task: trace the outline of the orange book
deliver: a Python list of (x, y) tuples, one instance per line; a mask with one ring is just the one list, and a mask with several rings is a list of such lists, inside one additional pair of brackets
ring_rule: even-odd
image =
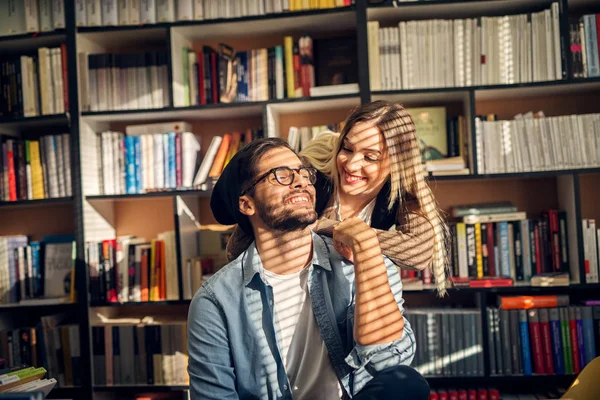
[(158, 270), (160, 267), (158, 260), (160, 260), (160, 248), (157, 244), (157, 240), (155, 238), (151, 243), (152, 253), (150, 263), (150, 301), (155, 301), (159, 300), (158, 284)]
[(227, 154), (224, 164), (223, 168), (227, 166), (232, 157), (236, 154), (240, 147), (241, 138), (241, 134), (238, 132), (233, 132), (232, 134), (232, 138)]
[(540, 296), (499, 296), (498, 303), (499, 308), (504, 309), (521, 309), (542, 308), (569, 306), (569, 295), (542, 295)]
[(149, 301), (149, 290), (148, 261), (148, 253), (149, 249), (141, 249), (141, 260), (140, 264), (141, 276), (141, 301), (145, 302)]
[(218, 151), (215, 157), (213, 164), (209, 173), (209, 177), (213, 178), (217, 178), (221, 173), (223, 169), (226, 158), (228, 151), (232, 138), (231, 134), (224, 134), (223, 138)]

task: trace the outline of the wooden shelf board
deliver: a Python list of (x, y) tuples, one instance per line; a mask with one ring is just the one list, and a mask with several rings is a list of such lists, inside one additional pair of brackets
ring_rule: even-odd
[(34, 200), (22, 200), (10, 202), (6, 202), (4, 201), (0, 202), (0, 210), (16, 208), (37, 207), (41, 207), (49, 205), (54, 205), (67, 204), (72, 203), (73, 199), (72, 197), (66, 197), (62, 198), (54, 198)]
[(9, 52), (21, 53), (35, 52), (37, 55), (37, 49), (40, 47), (56, 47), (65, 42), (66, 38), (64, 29), (63, 29), (46, 32), (40, 32), (0, 36), (0, 53)]

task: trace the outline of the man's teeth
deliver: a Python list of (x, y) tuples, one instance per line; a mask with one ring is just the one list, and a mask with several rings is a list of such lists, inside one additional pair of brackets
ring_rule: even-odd
[(294, 204), (300, 202), (308, 202), (308, 198), (304, 196), (297, 196), (299, 197), (294, 197), (287, 202)]

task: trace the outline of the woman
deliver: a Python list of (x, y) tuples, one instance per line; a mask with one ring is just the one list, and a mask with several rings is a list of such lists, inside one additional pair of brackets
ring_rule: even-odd
[[(425, 180), (425, 173), (412, 118), (402, 106), (381, 100), (357, 107), (346, 120), (340, 135), (329, 132), (323, 133), (309, 143), (300, 155), (321, 172), (315, 186), (317, 194), (316, 208), (319, 218), (314, 229), (317, 233), (331, 236), (336, 223), (350, 217), (359, 217), (376, 230), (383, 253), (402, 269), (423, 270), (430, 267), (440, 296), (445, 293), (447, 256), (447, 229), (430, 189)], [(235, 258), (248, 247), (252, 239), (245, 236), (240, 229), (236, 229), (227, 249), (229, 259)]]

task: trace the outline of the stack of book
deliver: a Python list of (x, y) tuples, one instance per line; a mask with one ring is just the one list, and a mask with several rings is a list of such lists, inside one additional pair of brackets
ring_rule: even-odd
[(290, 126), (288, 133), (288, 142), (294, 151), (301, 151), (309, 142), (320, 134), (329, 131), (336, 133), (340, 133), (344, 123), (339, 124), (323, 125), (308, 127), (302, 127)]
[(0, 25), (0, 36), (24, 34), (28, 32), (32, 33), (47, 32), (57, 29), (65, 29), (64, 2), (55, 0), (33, 0), (31, 1), (12, 1), (9, 3), (3, 2), (2, 22)]
[[(44, 378), (46, 374), (46, 369), (42, 367), (38, 368), (22, 365), (17, 367), (7, 368), (0, 370), (0, 398), (4, 398), (4, 393), (37, 392), (42, 392), (44, 396), (48, 394), (57, 383), (56, 379), (52, 378)], [(27, 400), (31, 397), (25, 397)], [(12, 399), (16, 397), (8, 397)]]

